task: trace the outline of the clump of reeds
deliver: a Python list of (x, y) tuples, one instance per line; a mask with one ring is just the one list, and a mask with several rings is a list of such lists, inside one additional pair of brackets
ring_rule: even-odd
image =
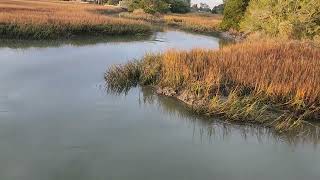
[(140, 61), (136, 60), (125, 64), (120, 64), (111, 66), (105, 74), (105, 79), (109, 85), (107, 87), (109, 91), (118, 93), (127, 92), (131, 87), (135, 87), (139, 84), (144, 85), (155, 85), (160, 79), (159, 74), (160, 76), (161, 64), (160, 65), (161, 56), (159, 55), (152, 54), (148, 54)]
[(120, 11), (118, 7), (104, 6), (66, 2), (48, 1), (42, 0), (38, 1), (32, 0), (21, 0), (13, 1), (5, 0), (0, 2), (0, 37), (3, 38), (30, 39), (47, 39), (68, 38), (77, 35), (107, 35), (140, 34), (145, 34), (151, 31), (151, 27), (145, 23), (138, 21), (122, 19), (117, 17), (107, 16), (102, 14), (111, 14)]
[[(246, 42), (225, 47), (220, 50), (205, 50), (197, 49), (190, 51), (183, 51), (171, 50), (160, 55), (148, 55), (139, 62), (139, 77), (135, 78), (135, 82), (144, 85), (152, 85), (162, 88), (170, 88), (177, 92), (176, 96), (180, 99), (190, 99), (195, 110), (207, 114), (224, 116), (227, 120), (245, 123), (260, 123), (274, 128), (280, 132), (294, 131), (306, 133), (317, 127), (311, 121), (319, 122), (320, 118), (320, 49), (308, 43), (296, 42), (281, 42), (270, 40), (269, 41), (251, 42)], [(107, 72), (106, 79), (109, 85), (111, 79), (125, 81), (117, 75), (116, 77)]]
[(119, 93), (124, 92), (126, 93), (131, 87), (135, 87), (138, 83), (140, 81), (141, 71), (140, 63), (138, 61), (134, 61), (123, 65), (114, 65), (109, 68), (105, 75), (105, 78), (108, 83), (108, 91), (110, 92), (114, 92)]

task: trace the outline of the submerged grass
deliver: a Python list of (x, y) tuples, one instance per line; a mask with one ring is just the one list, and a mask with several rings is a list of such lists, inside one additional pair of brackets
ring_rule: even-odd
[(141, 73), (141, 69), (140, 64), (138, 61), (134, 61), (123, 65), (113, 66), (109, 70), (106, 74), (105, 78), (108, 82), (108, 89), (110, 92), (114, 92), (118, 93), (127, 92), (130, 88), (135, 86), (139, 84)]
[(49, 39), (68, 38), (75, 35), (112, 35), (135, 34), (144, 34), (151, 31), (151, 27), (144, 22), (124, 19), (105, 15), (106, 14), (114, 14), (122, 11), (121, 8), (110, 6), (101, 6), (90, 4), (84, 4), (73, 2), (69, 2), (49, 0), (41, 0), (37, 1), (33, 0), (17, 0), (13, 1), (9, 0), (2, 0), (0, 3), (0, 37), (3, 38), (30, 39)]
[(320, 121), (320, 50), (309, 43), (305, 43), (292, 41), (288, 42), (280, 42), (272, 40), (257, 42), (247, 42), (226, 47), (219, 50), (203, 50), (197, 49), (190, 51), (181, 51), (171, 50), (162, 54), (154, 55), (150, 54), (145, 56), (142, 60), (133, 62), (126, 65), (115, 66), (109, 69), (105, 76), (109, 88), (119, 90), (118, 92), (126, 91), (133, 85), (152, 85), (160, 88), (158, 92), (167, 95), (174, 96), (192, 106), (197, 112), (210, 115), (218, 115), (223, 117), (227, 120), (242, 123), (259, 123), (273, 128), (279, 132), (295, 132), (299, 134), (310, 134), (319, 128), (315, 125)]

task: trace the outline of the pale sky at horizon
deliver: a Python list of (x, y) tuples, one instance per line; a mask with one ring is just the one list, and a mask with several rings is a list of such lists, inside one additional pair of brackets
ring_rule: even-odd
[(202, 2), (203, 3), (204, 3), (208, 4), (211, 8), (217, 5), (222, 4), (222, 0), (191, 0), (191, 3), (194, 4), (198, 4)]

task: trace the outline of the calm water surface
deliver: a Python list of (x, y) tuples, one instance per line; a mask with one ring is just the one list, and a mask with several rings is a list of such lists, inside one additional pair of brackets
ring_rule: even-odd
[(320, 180), (320, 149), (317, 144), (308, 141), (293, 143), (288, 137), (280, 137), (267, 129), (226, 124), (218, 120), (212, 121), (192, 114), (180, 103), (172, 99), (155, 95), (151, 88), (135, 88), (126, 95), (114, 95), (106, 93), (103, 76), (106, 69), (113, 64), (123, 63), (134, 58), (139, 58), (147, 52), (160, 52), (170, 48), (189, 49), (197, 47), (208, 48), (218, 48), (221, 43), (217, 38), (174, 31), (158, 32), (152, 37), (133, 41), (121, 39), (116, 41), (106, 40), (87, 40), (72, 42), (0, 42), (0, 180), (7, 180), (203, 180), (268, 180), (272, 179), (287, 180)]

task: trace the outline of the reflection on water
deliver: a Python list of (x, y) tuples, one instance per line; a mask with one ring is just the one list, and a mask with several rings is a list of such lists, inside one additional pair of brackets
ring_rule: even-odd
[(1, 39), (0, 44), (0, 48), (2, 47), (16, 49), (38, 48), (59, 47), (66, 45), (78, 46), (79, 48), (80, 46), (95, 45), (101, 43), (125, 42), (129, 42), (147, 40), (154, 41), (156, 36), (153, 33), (152, 35), (134, 36), (125, 36), (127, 35), (121, 36), (84, 36), (76, 38), (71, 39), (53, 40), (41, 40), (43, 41), (35, 40), (25, 40), (5, 39)]
[[(157, 42), (163, 42), (161, 43), (167, 42), (167, 39), (163, 39), (163, 37), (159, 36), (159, 32), (148, 35), (134, 36), (127, 35), (119, 36), (84, 36), (70, 39), (54, 40), (41, 40), (43, 41), (35, 40), (26, 40), (4, 39), (0, 39), (0, 48), (22, 49), (35, 48), (63, 47), (61, 46), (69, 45), (78, 47), (92, 45), (96, 45), (102, 43), (115, 43), (120, 42), (120, 43), (124, 42), (147, 41), (156, 43)], [(234, 43), (231, 39), (220, 39), (218, 42), (220, 47), (227, 46)], [(194, 33), (189, 33), (195, 36), (198, 36)], [(175, 30), (177, 33), (181, 31)]]
[[(266, 141), (270, 141), (278, 143), (286, 143), (292, 145), (307, 143), (313, 143), (315, 148), (316, 148), (319, 143), (318, 132), (310, 132), (312, 136), (298, 136), (295, 134), (280, 134), (270, 128), (263, 127), (259, 125), (249, 124), (245, 125), (241, 124), (230, 123), (216, 118), (209, 118), (211, 117), (196, 114), (185, 104), (173, 98), (159, 95), (157, 95), (152, 87), (140, 87), (142, 95), (139, 96), (139, 104), (156, 104), (163, 113), (169, 114), (173, 116), (177, 116), (182, 119), (186, 120), (194, 124), (194, 128), (194, 133), (199, 133), (201, 138), (210, 141), (213, 139), (218, 139), (222, 140), (234, 134), (240, 134), (244, 141), (251, 137), (255, 137), (258, 143), (263, 143)], [(202, 126), (195, 125), (201, 122)], [(197, 130), (196, 127), (200, 127)]]
[(162, 180), (210, 180), (214, 179), (229, 180), (266, 180), (275, 179), (288, 180), (301, 179), (320, 180), (320, 148), (315, 148), (312, 143), (302, 143), (292, 146), (285, 137), (278, 136), (267, 129), (251, 126), (232, 125), (221, 121), (195, 115), (175, 99), (155, 95), (151, 89), (134, 88), (125, 95), (108, 94), (104, 88), (105, 82), (103, 76), (107, 68), (114, 64), (124, 63), (130, 60), (141, 57), (147, 52), (162, 52), (172, 48), (187, 50), (194, 48), (218, 48), (221, 44), (219, 38), (174, 31), (157, 33), (145, 40), (113, 42), (92, 42), (85, 41), (73, 44), (69, 42), (54, 44), (43, 42), (36, 44), (2, 44), (0, 50), (0, 180), (7, 180), (103, 180), (107, 179), (118, 180), (139, 180), (143, 179)]

